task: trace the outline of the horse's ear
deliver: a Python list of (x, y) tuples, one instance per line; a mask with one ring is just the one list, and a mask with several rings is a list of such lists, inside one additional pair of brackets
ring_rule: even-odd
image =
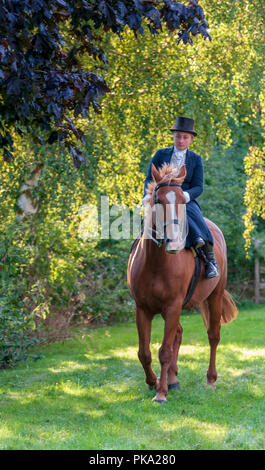
[(158, 182), (161, 178), (160, 174), (153, 163), (152, 164), (151, 171), (152, 177), (155, 182)]
[(182, 184), (185, 179), (187, 171), (186, 173), (186, 167), (184, 164), (180, 169), (177, 176), (178, 181)]

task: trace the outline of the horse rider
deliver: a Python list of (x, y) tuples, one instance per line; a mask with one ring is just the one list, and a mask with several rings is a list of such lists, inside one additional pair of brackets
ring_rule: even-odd
[(153, 163), (157, 169), (161, 168), (165, 162), (178, 170), (185, 164), (186, 168), (186, 177), (182, 185), (183, 194), (186, 200), (186, 210), (189, 227), (189, 232), (186, 241), (185, 249), (193, 246), (196, 250), (201, 250), (204, 252), (205, 268), (205, 278), (211, 278), (219, 276), (218, 266), (214, 255), (213, 246), (214, 242), (213, 237), (204, 220), (197, 198), (203, 192), (204, 174), (202, 159), (200, 155), (190, 150), (189, 147), (197, 133), (194, 129), (194, 120), (186, 117), (178, 117), (170, 130), (173, 134), (174, 146), (157, 150), (150, 162), (147, 173), (144, 186), (144, 197), (146, 193), (147, 184), (152, 181), (151, 168)]

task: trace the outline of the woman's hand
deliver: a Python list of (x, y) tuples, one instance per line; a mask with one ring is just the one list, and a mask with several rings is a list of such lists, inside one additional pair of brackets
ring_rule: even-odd
[(190, 202), (190, 196), (188, 192), (184, 191), (183, 190), (183, 194), (185, 198), (186, 202), (186, 203)]

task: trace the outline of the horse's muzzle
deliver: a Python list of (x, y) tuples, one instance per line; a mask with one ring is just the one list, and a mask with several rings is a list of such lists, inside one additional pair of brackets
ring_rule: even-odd
[(181, 246), (178, 240), (170, 240), (166, 239), (165, 242), (165, 251), (169, 254), (175, 254), (180, 251), (183, 247), (184, 246)]

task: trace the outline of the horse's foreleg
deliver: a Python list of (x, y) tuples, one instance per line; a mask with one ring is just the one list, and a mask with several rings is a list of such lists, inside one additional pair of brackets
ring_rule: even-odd
[(207, 331), (210, 347), (210, 358), (209, 367), (207, 373), (207, 385), (215, 387), (215, 383), (217, 379), (216, 360), (216, 352), (220, 339), (221, 318), (222, 310), (222, 295), (216, 294), (218, 293), (214, 293), (208, 298), (209, 312), (209, 323)]
[(174, 342), (173, 347), (173, 353), (167, 376), (168, 389), (172, 389), (176, 390), (180, 388), (179, 383), (178, 379), (177, 381), (178, 367), (177, 363), (179, 350), (181, 344), (182, 338), (183, 329), (179, 322), (179, 324), (177, 327), (177, 331)]
[(177, 333), (179, 326), (179, 320), (181, 309), (174, 308), (173, 310), (169, 311), (164, 315), (165, 323), (164, 336), (163, 340), (162, 345), (159, 351), (159, 358), (161, 366), (161, 373), (156, 395), (153, 400), (161, 403), (167, 401), (166, 396), (168, 392), (167, 377), (168, 371), (173, 359), (173, 346)]
[(139, 347), (138, 356), (146, 375), (146, 382), (149, 386), (149, 388), (154, 388), (157, 384), (157, 378), (151, 367), (152, 358), (150, 348), (151, 328), (152, 318), (145, 313), (143, 309), (136, 307), (136, 322), (138, 331), (139, 341)]

